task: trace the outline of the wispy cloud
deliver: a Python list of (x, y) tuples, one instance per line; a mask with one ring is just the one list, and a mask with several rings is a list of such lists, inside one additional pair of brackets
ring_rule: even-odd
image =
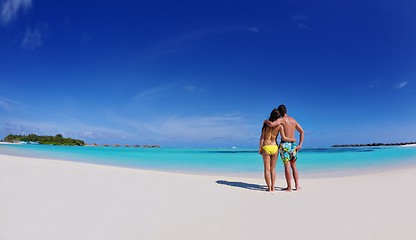
[(203, 92), (204, 90), (205, 89), (196, 86), (194, 85), (188, 84), (184, 86), (183, 89), (188, 92)]
[(42, 46), (44, 41), (46, 37), (48, 26), (47, 24), (38, 24), (33, 28), (27, 28), (22, 40), (21, 45), (23, 48), (28, 49), (34, 49)]
[(191, 92), (195, 92), (197, 88), (195, 86), (191, 85), (185, 85), (184, 88), (185, 90)]
[(370, 82), (369, 85), (366, 85), (367, 88), (374, 89), (381, 87), (381, 84), (379, 80), (374, 80)]
[(299, 14), (292, 16), (292, 21), (294, 21), (299, 28), (306, 29), (311, 29), (309, 22), (310, 22), (310, 19), (306, 16), (302, 14)]
[(148, 57), (152, 58), (161, 56), (183, 52), (191, 49), (190, 43), (191, 43), (229, 34), (243, 33), (256, 34), (262, 32), (259, 28), (255, 26), (243, 25), (227, 25), (229, 26), (215, 27), (211, 28), (197, 29), (185, 32), (172, 37), (150, 49)]
[(256, 32), (260, 32), (259, 28), (255, 27), (248, 27), (247, 30), (248, 31), (258, 33)]
[(395, 88), (400, 89), (404, 88), (407, 84), (408, 86), (408, 82), (406, 81), (402, 81), (404, 82), (401, 82), (395, 85)]
[(0, 109), (7, 111), (10, 111), (11, 109), (11, 107), (8, 101), (5, 100), (0, 98)]
[(297, 26), (300, 28), (307, 29), (311, 29), (309, 25), (302, 23), (297, 23)]
[(226, 26), (213, 28), (199, 29), (187, 32), (184, 33), (179, 35), (172, 39), (173, 42), (184, 42), (198, 40), (204, 38), (212, 37), (223, 34), (241, 32), (256, 32), (254, 33), (260, 32), (259, 28), (252, 26), (246, 26), (232, 25), (230, 26)]
[(25, 104), (11, 99), (5, 98), (0, 96), (0, 109), (6, 111), (10, 112), (16, 110), (18, 108), (25, 107), (29, 107), (29, 106)]
[(243, 139), (247, 137), (246, 134), (247, 127), (242, 120), (241, 116), (236, 115), (234, 116), (209, 116), (195, 117), (175, 118), (171, 118), (162, 122), (159, 129), (154, 130), (160, 135), (168, 134), (170, 136), (180, 136), (185, 139), (199, 140), (206, 140), (220, 138), (229, 138), (234, 140), (239, 139)]
[[(254, 126), (247, 121), (243, 116), (237, 113), (233, 114), (217, 114), (198, 116), (169, 116), (169, 112), (163, 115), (149, 115), (112, 113), (105, 115), (97, 116), (101, 121), (87, 122), (83, 121), (76, 117), (54, 115), (53, 117), (35, 117), (31, 114), (13, 114), (13, 109), (16, 104), (4, 98), (0, 98), (0, 115), (2, 110), (12, 110), (12, 112), (3, 112), (3, 116), (0, 120), (0, 137), (10, 133), (17, 134), (27, 134), (32, 133), (50, 135), (54, 135), (59, 133), (65, 136), (82, 139), (90, 143), (118, 143), (155, 144), (175, 146), (200, 145), (207, 143), (217, 146), (229, 146), (231, 143), (233, 146), (248, 145), (253, 144), (258, 138), (258, 125)], [(142, 93), (140, 98), (146, 98), (159, 91), (155, 88), (154, 91), (147, 91)]]
[(302, 14), (298, 14), (293, 16), (292, 15), (292, 20), (295, 21), (309, 21), (309, 18)]
[(71, 137), (79, 138), (90, 142), (94, 140), (103, 143), (112, 143), (117, 142), (121, 139), (134, 138), (133, 134), (119, 126), (113, 126), (109, 125), (104, 121), (94, 121), (89, 123), (82, 120), (83, 117), (73, 116), (64, 112), (52, 112), (43, 108), (33, 106), (11, 99), (0, 96), (0, 139), (10, 133), (15, 134), (27, 134), (34, 133), (42, 135), (54, 135), (59, 133)]
[(163, 93), (167, 91), (176, 85), (177, 84), (174, 83), (170, 84), (145, 90), (139, 93), (131, 99), (131, 102), (136, 103), (141, 103), (157, 99), (163, 96)]
[(1, 13), (0, 17), (2, 25), (6, 25), (10, 23), (16, 19), (19, 12), (24, 11), (28, 9), (32, 6), (32, 0), (5, 0), (1, 6)]
[(97, 142), (98, 143), (119, 143), (125, 139), (129, 139), (131, 140), (135, 138), (134, 134), (121, 129), (96, 126), (74, 121), (70, 122), (61, 121), (57, 122), (53, 121), (43, 121), (27, 120), (20, 118), (10, 119), (0, 123), (0, 138), (8, 134), (28, 134), (33, 133), (41, 135), (52, 135), (61, 134), (68, 137), (78, 138), (86, 141), (89, 143)]
[(142, 138), (154, 142), (175, 144), (200, 144), (205, 142), (209, 142), (213, 144), (253, 142), (253, 139), (258, 139), (258, 134), (254, 127), (249, 124), (238, 114), (233, 115), (199, 116), (172, 117), (161, 119), (150, 119), (146, 121), (142, 121), (135, 119), (119, 119), (118, 125), (123, 121), (123, 125), (127, 125), (136, 130), (138, 136), (142, 136)]
[(88, 43), (92, 41), (93, 37), (94, 36), (88, 33), (84, 33), (82, 34), (81, 35), (81, 42), (84, 43)]
[(70, 20), (68, 19), (70, 18), (65, 17), (63, 20), (63, 26), (64, 30), (66, 33), (70, 33), (72, 30), (72, 25)]

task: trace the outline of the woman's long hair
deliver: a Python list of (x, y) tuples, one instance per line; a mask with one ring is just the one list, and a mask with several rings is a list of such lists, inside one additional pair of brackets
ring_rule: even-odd
[[(268, 120), (273, 122), (274, 121), (281, 117), (280, 112), (279, 114), (278, 108), (277, 110), (276, 108), (272, 110), (270, 114), (270, 116)], [(262, 132), (267, 126), (267, 124), (264, 123), (262, 128)]]

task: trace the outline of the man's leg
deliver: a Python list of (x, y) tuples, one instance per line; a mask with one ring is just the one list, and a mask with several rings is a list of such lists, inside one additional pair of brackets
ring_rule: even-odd
[(291, 185), (291, 175), (290, 166), (290, 162), (288, 161), (289, 162), (284, 162), (285, 174), (286, 181), (287, 183), (287, 187), (282, 190), (286, 191), (290, 191), (292, 190)]
[(291, 169), (292, 167), (294, 181), (295, 183), (295, 190), (298, 190), (302, 188), (299, 185), (298, 175), (298, 171), (296, 165), (296, 160), (291, 160), (290, 163)]

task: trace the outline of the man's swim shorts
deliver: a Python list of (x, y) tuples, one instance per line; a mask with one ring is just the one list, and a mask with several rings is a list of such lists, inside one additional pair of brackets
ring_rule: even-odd
[(279, 146), (279, 150), (281, 157), (282, 161), (285, 163), (291, 160), (295, 161), (297, 160), (296, 149), (297, 145), (296, 142), (286, 142), (282, 141)]

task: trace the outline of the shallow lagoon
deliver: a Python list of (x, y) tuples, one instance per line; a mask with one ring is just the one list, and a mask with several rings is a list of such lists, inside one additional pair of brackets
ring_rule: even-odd
[[(6, 145), (0, 144), (0, 154), (40, 158), (63, 160), (123, 167), (145, 169), (161, 171), (193, 173), (198, 174), (237, 175), (262, 176), (262, 157), (257, 153), (257, 148), (211, 148), (207, 149), (195, 148), (144, 148), (122, 147), (93, 147), (89, 146), (79, 147), (20, 144)], [(298, 167), (302, 177), (308, 177), (352, 175), (384, 170), (388, 168), (398, 168), (416, 164), (416, 147), (405, 147), (395, 146), (393, 147), (365, 147), (343, 148), (306, 148), (298, 153)], [(278, 172), (284, 168), (279, 156), (277, 167)]]

